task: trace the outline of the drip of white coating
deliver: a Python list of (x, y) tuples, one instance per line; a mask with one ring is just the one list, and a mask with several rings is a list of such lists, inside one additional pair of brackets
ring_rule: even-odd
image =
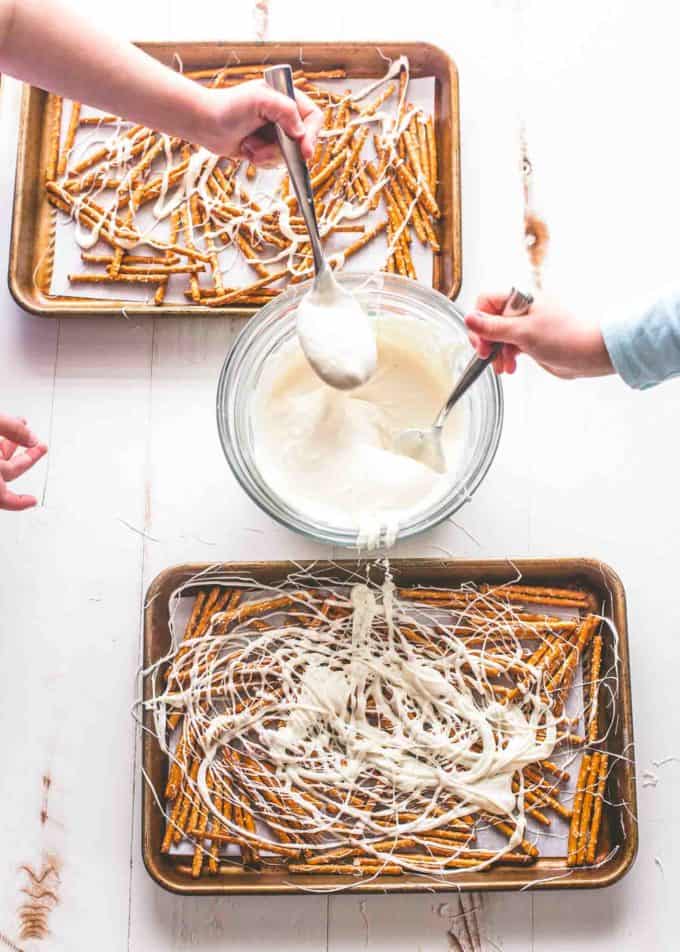
[(375, 335), (371, 321), (357, 299), (337, 282), (329, 268), (317, 275), (313, 287), (301, 300), (297, 309), (297, 334), (302, 349), (310, 364), (319, 378), (331, 387), (341, 390), (354, 389), (368, 382), (375, 372), (377, 361), (377, 347)]
[[(519, 843), (525, 831), (523, 795), (512, 794), (512, 777), (528, 764), (551, 757), (559, 723), (542, 696), (540, 672), (524, 662), (520, 643), (508, 647), (502, 658), (482, 645), (469, 647), (438, 609), (401, 602), (389, 577), (381, 587), (361, 584), (331, 593), (320, 578), (318, 593), (301, 596), (294, 609), (321, 623), (314, 629), (303, 624), (280, 627), (274, 614), (263, 631), (243, 623), (230, 632), (184, 642), (182, 657), (173, 652), (167, 687), (158, 694), (155, 687), (161, 661), (145, 673), (155, 682), (147, 706), (153, 711), (158, 731), (165, 729), (165, 711), (180, 705), (197, 744), (194, 753), (201, 761), (196, 786), (206, 804), (239, 836), (249, 835), (216, 809), (208, 782), (208, 770), (226, 779), (237, 776), (258, 811), (267, 806), (249, 761), (268, 764), (268, 790), (308, 811), (308, 820), (276, 810), (266, 819), (271, 828), (301, 837), (304, 850), (324, 850), (351, 841), (381, 861), (398, 862), (406, 868), (429, 874), (445, 871), (440, 866), (420, 863), (371, 844), (408, 835), (416, 837), (483, 808), (509, 821), (515, 829), (507, 844), (477, 868), (483, 868)], [(521, 706), (498, 703), (485, 672), (492, 662), (503, 670), (512, 664), (528, 682)], [(353, 800), (378, 790), (380, 807), (372, 812)], [(221, 753), (237, 743), (242, 766), (224, 765)], [(406, 632), (431, 639), (436, 625), (435, 650), (428, 650)], [(325, 606), (340, 609), (344, 616), (331, 620), (320, 610)], [(178, 692), (172, 672), (190, 672)], [(243, 678), (250, 679), (247, 708), (243, 710)], [(343, 803), (342, 815), (324, 808), (330, 803)], [(478, 607), (488, 609), (494, 602), (480, 594)], [(217, 583), (215, 576), (197, 580), (202, 585)], [(267, 835), (259, 833), (260, 846), (266, 850)], [(348, 835), (341, 826), (353, 823)], [(333, 801), (324, 791), (335, 790)], [(228, 579), (237, 588), (242, 580)]]
[(409, 62), (407, 57), (402, 55), (392, 62), (384, 75), (373, 83), (350, 95), (349, 99), (353, 102), (358, 102), (365, 98), (386, 82), (394, 78), (398, 77), (401, 71), (405, 70), (408, 76), (409, 70)]
[(166, 201), (168, 183), (169, 167), (172, 157), (169, 148), (165, 148), (166, 167), (164, 171), (159, 197), (154, 206), (153, 212), (156, 219), (161, 220), (167, 217), (186, 200), (196, 193), (206, 202), (211, 202), (206, 193), (207, 182), (217, 162), (219, 157), (202, 147), (192, 154), (189, 160), (187, 168), (182, 178), (180, 187), (170, 200)]

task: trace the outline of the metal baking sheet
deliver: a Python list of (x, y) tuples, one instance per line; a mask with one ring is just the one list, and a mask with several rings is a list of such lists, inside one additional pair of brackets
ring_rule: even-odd
[[(439, 179), (436, 196), (442, 212), (440, 223), (441, 253), (433, 256), (432, 286), (453, 299), (458, 295), (462, 279), (458, 77), (455, 65), (448, 55), (433, 45), (418, 43), (230, 43), (139, 43), (139, 47), (170, 67), (178, 56), (185, 70), (222, 67), (226, 62), (253, 64), (286, 62), (312, 71), (344, 67), (350, 80), (374, 78), (385, 74), (385, 58), (408, 57), (413, 78), (434, 77), (434, 117), (439, 159)], [(258, 308), (236, 305), (217, 308), (169, 302), (158, 307), (146, 302), (51, 293), (54, 264), (54, 246), (57, 212), (47, 201), (44, 189), (49, 133), (55, 118), (55, 97), (35, 87), (25, 87), (22, 105), (9, 270), (9, 288), (17, 303), (27, 311), (44, 317), (81, 316), (119, 316), (124, 308), (126, 316), (251, 316)]]
[[(610, 668), (618, 651), (619, 675), (616, 713), (607, 744), (614, 764), (609, 775), (596, 867), (574, 868), (567, 872), (565, 856), (542, 855), (534, 865), (526, 867), (497, 866), (482, 872), (453, 871), (444, 882), (407, 873), (397, 878), (386, 876), (355, 883), (345, 877), (313, 875), (314, 888), (346, 886), (346, 892), (366, 893), (467, 891), (596, 888), (615, 884), (628, 870), (634, 861), (638, 843), (632, 710), (625, 593), (619, 577), (609, 566), (595, 560), (579, 559), (521, 560), (515, 561), (393, 560), (389, 565), (398, 585), (456, 587), (466, 582), (499, 584), (513, 580), (519, 571), (525, 584), (554, 586), (577, 585), (593, 595), (618, 634), (617, 642), (609, 625), (602, 626), (604, 669)], [(145, 866), (154, 880), (168, 890), (189, 895), (283, 893), (299, 893), (299, 886), (309, 886), (310, 877), (292, 875), (286, 871), (239, 870), (195, 880), (177, 868), (187, 858), (160, 853), (164, 820), (147, 783), (143, 783), (142, 847)], [(169, 567), (156, 578), (147, 591), (144, 631), (144, 667), (161, 658), (170, 648), (169, 601), (172, 592), (189, 579), (210, 567), (207, 563)], [(334, 563), (300, 563), (284, 562), (228, 563), (213, 567), (221, 573), (250, 577), (265, 584), (280, 584), (291, 572), (313, 566), (326, 577), (336, 576), (341, 585), (348, 570), (356, 570), (360, 563), (345, 560)], [(162, 789), (167, 779), (168, 762), (150, 731), (151, 713), (144, 713), (143, 769), (156, 789)], [(612, 713), (604, 702), (600, 712), (603, 723)]]

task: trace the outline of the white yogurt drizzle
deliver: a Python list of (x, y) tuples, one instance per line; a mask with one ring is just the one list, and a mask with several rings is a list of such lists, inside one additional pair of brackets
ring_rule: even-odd
[[(522, 767), (550, 757), (561, 735), (574, 721), (565, 714), (557, 719), (542, 694), (541, 671), (527, 663), (522, 643), (512, 634), (515, 608), (491, 595), (481, 595), (457, 614), (399, 599), (388, 570), (382, 586), (354, 578), (350, 589), (311, 572), (289, 577), (282, 589), (262, 590), (261, 583), (212, 571), (188, 581), (171, 599), (171, 628), (179, 598), (194, 585), (220, 584), (256, 591), (258, 599), (304, 588), (291, 610), (299, 612), (299, 624), (282, 626), (280, 614), (236, 625), (231, 631), (179, 643), (174, 636), (171, 652), (144, 672), (152, 691), (144, 706), (153, 713), (156, 737), (162, 749), (174, 759), (166, 740), (166, 720), (171, 711), (182, 710), (200, 765), (195, 789), (213, 814), (236, 835), (257, 844), (267, 857), (266, 845), (282, 842), (259, 828), (254, 836), (215, 808), (207, 773), (221, 777), (236, 804), (245, 805), (229, 778), (247, 793), (256, 813), (307, 853), (353, 844), (383, 863), (399, 863), (404, 869), (432, 876), (445, 874), (445, 860), (433, 856), (424, 863), (384, 846), (407, 835), (428, 851), (422, 835), (483, 809), (514, 828), (507, 842), (473, 868), (482, 870), (522, 843), (526, 825)], [(511, 671), (513, 680), (524, 684), (520, 703), (499, 702), (489, 680), (490, 673)], [(484, 623), (489, 640), (469, 646), (458, 633), (461, 623), (482, 609), (490, 616)], [(250, 761), (268, 764), (266, 783)], [(289, 810), (270, 806), (272, 791)], [(224, 761), (234, 749), (240, 753), (240, 764)], [(521, 778), (519, 793), (512, 793), (513, 776)], [(502, 631), (504, 648), (492, 642)], [(160, 672), (169, 664), (168, 682)], [(536, 642), (546, 637), (536, 628)]]
[[(306, 243), (306, 236), (295, 232), (290, 224), (290, 207), (279, 194), (265, 196), (257, 209), (244, 202), (239, 205), (236, 196), (232, 201), (239, 211), (227, 222), (214, 214), (216, 202), (206, 185), (219, 158), (202, 147), (191, 155), (188, 167), (181, 178), (171, 186), (170, 175), (174, 162), (170, 137), (162, 135), (163, 146), (160, 191), (152, 209), (154, 224), (142, 231), (133, 222), (129, 226), (130, 237), (116, 239), (128, 252), (143, 244), (162, 251), (167, 244), (152, 235), (157, 225), (168, 218), (171, 212), (196, 193), (202, 199), (207, 220), (207, 235), (218, 239), (225, 234), (231, 238), (244, 226), (249, 232), (255, 245), (259, 244), (265, 224), (262, 219), (267, 215), (277, 216), (280, 231), (291, 243), (289, 247), (259, 260), (264, 267), (284, 262), (294, 278), (312, 277), (312, 269), (306, 262), (298, 263), (299, 248)], [(369, 116), (356, 116), (349, 124), (379, 123), (388, 153), (386, 168), (379, 181), (373, 183), (365, 199), (359, 204), (342, 203), (332, 217), (324, 216), (319, 223), (322, 237), (344, 221), (357, 221), (369, 212), (372, 199), (380, 192), (388, 179), (390, 170), (402, 162), (396, 147), (397, 139), (417, 110), (405, 110), (404, 106), (408, 85), (407, 81), (394, 116), (382, 109)], [(70, 214), (76, 222), (75, 241), (84, 250), (94, 247), (106, 222), (116, 215), (119, 197), (132, 189), (130, 174), (138, 158), (130, 154), (136, 139), (127, 138), (122, 131), (126, 125), (121, 119), (113, 129), (112, 138), (102, 139), (101, 130), (96, 130), (97, 138), (88, 137), (84, 155), (90, 147), (108, 145), (108, 157), (96, 166), (103, 181), (113, 170), (125, 170), (116, 195), (104, 218), (92, 227), (78, 221), (78, 201)], [(358, 103), (405, 70), (409, 76), (409, 60), (402, 56), (392, 62), (383, 76), (347, 97), (352, 103)], [(407, 217), (390, 240), (385, 259), (389, 260), (408, 221)], [(345, 264), (345, 254), (340, 251), (329, 257), (333, 267), (340, 270)], [(79, 198), (96, 198), (104, 189), (103, 183), (93, 186)], [(233, 248), (217, 247), (218, 261)], [(418, 179), (418, 191), (411, 207), (416, 205), (424, 182)], [(342, 130), (322, 131), (321, 136), (337, 136)], [(397, 124), (395, 114), (402, 117)], [(229, 269), (220, 268), (223, 274)]]

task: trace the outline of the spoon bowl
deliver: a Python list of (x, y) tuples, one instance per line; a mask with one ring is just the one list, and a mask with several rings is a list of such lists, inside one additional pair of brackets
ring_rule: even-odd
[[(328, 385), (341, 390), (353, 389), (367, 382), (375, 372), (377, 361), (377, 348), (375, 336), (370, 320), (355, 297), (338, 283), (324, 255), (318, 225), (309, 171), (298, 143), (287, 135), (277, 123), (275, 127), (279, 144), (310, 240), (315, 273), (312, 289), (300, 303), (298, 314), (298, 335), (303, 352), (317, 375)], [(284, 64), (265, 69), (264, 76), (266, 83), (277, 91), (295, 100), (295, 92), (291, 67)]]
[[(486, 358), (480, 358), (476, 355), (470, 360), (444, 406), (439, 412), (432, 426), (428, 428), (407, 428), (394, 435), (394, 451), (422, 463), (437, 472), (442, 473), (446, 471), (446, 461), (442, 440), (443, 427), (451, 411), (461, 398), (499, 354), (503, 344), (495, 344)], [(513, 287), (503, 309), (502, 316), (513, 317), (522, 316), (528, 312), (533, 300), (532, 295), (526, 295)]]

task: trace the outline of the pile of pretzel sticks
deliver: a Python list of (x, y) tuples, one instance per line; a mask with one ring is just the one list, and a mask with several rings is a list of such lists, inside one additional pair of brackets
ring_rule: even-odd
[[(155, 304), (161, 306), (179, 282), (184, 282), (183, 294), (189, 304), (213, 307), (260, 306), (312, 273), (311, 247), (286, 175), (269, 192), (258, 188), (258, 170), (246, 163), (214, 155), (192, 144), (110, 115), (86, 115), (80, 103), (71, 103), (68, 119), (61, 117), (66, 104), (54, 96), (45, 186), (48, 201), (78, 224), (73, 236), (82, 248), (83, 271), (68, 274), (71, 286), (149, 287)], [(437, 198), (438, 162), (433, 118), (408, 103), (409, 69), (404, 59), (396, 77), (365, 87), (370, 93), (326, 90), (318, 83), (343, 81), (345, 70), (295, 71), (294, 82), (324, 110), (324, 126), (309, 166), (323, 240), (348, 240), (330, 255), (331, 267), (339, 268), (382, 234), (387, 238), (383, 270), (417, 278), (412, 252), (414, 240), (437, 255), (440, 251)], [(261, 78), (264, 65), (242, 65), (186, 73), (192, 79), (218, 89)], [(254, 279), (242, 285), (229, 280), (237, 262), (245, 262)]]
[[(503, 865), (530, 866), (540, 858), (536, 831), (570, 823), (567, 865), (597, 863), (608, 765), (603, 739), (607, 732), (600, 703), (602, 638), (591, 597), (583, 591), (519, 585), (454, 589), (397, 589), (359, 605), (353, 591), (310, 586), (255, 592), (226, 580), (191, 588), (193, 608), (183, 636), (168, 656), (145, 673), (156, 685), (145, 705), (154, 712), (157, 739), (169, 755), (166, 790), (157, 792), (167, 818), (161, 852), (176, 854), (179, 871), (195, 877), (252, 869), (277, 869), (289, 874), (345, 875), (353, 879), (412, 872), (434, 876)], [(491, 752), (506, 764), (513, 741), (511, 726), (531, 724), (538, 759), (517, 764), (510, 780), (514, 803), (499, 809), (476, 799), (466, 779)], [(440, 674), (488, 719), (483, 730), (443, 698), (419, 697), (416, 672), (426, 686)], [(569, 762), (583, 756), (575, 799), (568, 796)], [(362, 663), (374, 673), (366, 680), (352, 681)], [(583, 700), (575, 715), (572, 697), (580, 695), (580, 672), (584, 678)], [(353, 686), (347, 698), (336, 690), (347, 677)], [(422, 778), (413, 784), (400, 782), (402, 775)], [(582, 722), (586, 736), (572, 732)], [(489, 768), (488, 780), (502, 779)]]

